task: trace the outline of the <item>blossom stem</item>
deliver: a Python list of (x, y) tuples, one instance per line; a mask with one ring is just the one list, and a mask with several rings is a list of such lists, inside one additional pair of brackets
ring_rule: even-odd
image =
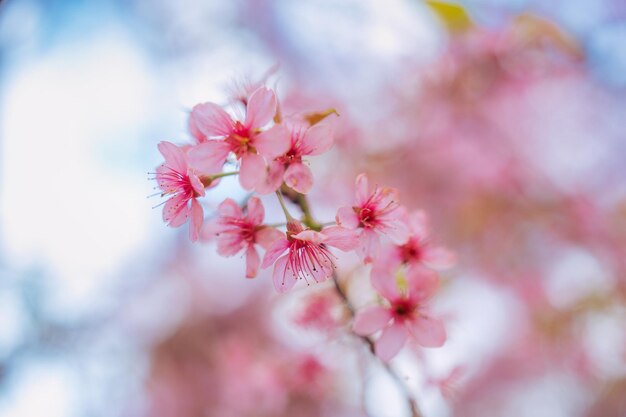
[[(412, 417), (423, 417), (423, 416), (416, 401), (411, 394), (409, 389), (400, 375), (398, 375), (394, 369), (387, 363), (381, 360), (379, 360), (388, 373), (396, 382), (405, 395)], [(346, 293), (339, 282), (337, 275), (334, 271), (332, 277), (337, 294), (342, 300), (352, 318), (354, 318), (356, 311), (354, 307), (348, 298)], [(355, 336), (361, 339), (368, 347), (371, 353), (377, 358), (379, 357), (375, 355), (375, 345), (373, 339), (368, 336), (362, 336), (352, 332), (351, 333)]]
[(289, 212), (285, 204), (282, 194), (280, 190), (277, 190), (276, 193), (277, 196), (281, 207), (283, 211), (288, 222), (294, 219)]
[(227, 172), (215, 174), (210, 175), (211, 179), (214, 180), (220, 178), (229, 176), (238, 175), (239, 173), (239, 171), (235, 171), (233, 172)]

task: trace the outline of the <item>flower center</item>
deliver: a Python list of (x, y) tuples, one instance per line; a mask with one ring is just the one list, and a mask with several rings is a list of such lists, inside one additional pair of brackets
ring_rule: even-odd
[(397, 301), (393, 305), (393, 315), (395, 319), (399, 320), (403, 320), (413, 315), (416, 309), (416, 305), (408, 300), (406, 299), (402, 299)]
[(358, 208), (358, 206), (355, 210), (359, 218), (359, 227), (365, 228), (369, 228), (374, 227), (376, 219), (375, 212), (372, 208), (366, 207)]
[(236, 122), (234, 128), (234, 132), (225, 139), (225, 140), (231, 147), (232, 152), (239, 158), (245, 154), (251, 152), (257, 152), (251, 144), (251, 132), (240, 122)]
[(401, 255), (403, 263), (408, 263), (418, 261), (421, 259), (422, 253), (422, 249), (420, 245), (414, 239), (410, 239), (407, 243), (400, 247)]

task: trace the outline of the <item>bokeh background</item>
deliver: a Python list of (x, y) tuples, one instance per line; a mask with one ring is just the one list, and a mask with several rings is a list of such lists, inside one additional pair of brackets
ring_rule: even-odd
[[(241, 258), (219, 259), (211, 242), (191, 246), (184, 231), (163, 226), (147, 173), (161, 162), (155, 145), (161, 141), (188, 142), (187, 117), (192, 105), (206, 101), (224, 103), (240, 85), (266, 77), (288, 108), (314, 110), (337, 107), (335, 150), (311, 165), (318, 178), (312, 195), (318, 217), (331, 220), (337, 207), (349, 201), (355, 174), (364, 171), (378, 182), (399, 188), (405, 204), (429, 211), (436, 239), (459, 253), (458, 265), (447, 273), (436, 305), (448, 322), (449, 341), (437, 350), (407, 349), (391, 364), (406, 381), (426, 416), (626, 416), (626, 3), (620, 0), (467, 0), (448, 7), (439, 2), (412, 0), (236, 0), (230, 1), (170, 0), (3, 0), (0, 11), (0, 416), (409, 416), (399, 388), (359, 342), (347, 334), (345, 319), (329, 285), (302, 288), (284, 297), (274, 294), (267, 275), (245, 281)], [(365, 271), (345, 271), (356, 303), (367, 303)], [(208, 211), (226, 196), (245, 196), (234, 181), (227, 181), (205, 201)]]

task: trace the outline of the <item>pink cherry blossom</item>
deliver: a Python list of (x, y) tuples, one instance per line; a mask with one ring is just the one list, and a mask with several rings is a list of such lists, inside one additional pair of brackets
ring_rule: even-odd
[(163, 219), (170, 227), (180, 227), (190, 218), (189, 236), (191, 241), (197, 241), (203, 220), (203, 208), (196, 200), (197, 196), (205, 196), (205, 187), (197, 172), (190, 168), (187, 156), (184, 150), (169, 142), (164, 141), (158, 144), (158, 149), (165, 159), (164, 163), (157, 168), (155, 178), (162, 192), (161, 196), (170, 196), (163, 207)]
[(357, 251), (365, 263), (371, 263), (378, 252), (379, 242), (379, 234), (385, 235), (398, 244), (402, 244), (406, 242), (409, 236), (409, 231), (404, 220), (405, 210), (398, 204), (398, 194), (396, 189), (375, 187), (374, 191), (370, 193), (367, 176), (361, 173), (356, 180), (356, 198), (354, 206), (346, 206), (339, 208), (336, 218), (338, 224), (354, 230), (359, 240)]
[(456, 261), (456, 255), (445, 247), (434, 245), (429, 238), (430, 231), (427, 217), (425, 212), (420, 210), (411, 213), (408, 219), (408, 228), (410, 232), (409, 238), (404, 244), (398, 245), (388, 245), (383, 247), (380, 255), (376, 261), (377, 267), (382, 267), (388, 270), (394, 270), (402, 264), (412, 267), (423, 265), (433, 269), (444, 269), (452, 267)]
[(260, 258), (255, 246), (260, 245), (265, 249), (269, 248), (272, 243), (283, 236), (281, 232), (274, 228), (262, 225), (265, 214), (264, 208), (260, 200), (252, 196), (247, 203), (247, 210), (245, 214), (236, 202), (229, 198), (222, 202), (217, 209), (219, 217), (215, 223), (210, 226), (211, 232), (217, 236), (218, 253), (223, 256), (230, 257), (245, 250), (246, 262), (246, 278), (252, 278), (256, 276), (260, 262)]
[(372, 274), (372, 283), (376, 289), (389, 303), (388, 307), (377, 306), (367, 308), (358, 312), (353, 323), (353, 332), (365, 336), (383, 330), (375, 345), (376, 354), (383, 360), (387, 361), (394, 357), (401, 349), (409, 337), (413, 338), (419, 345), (426, 347), (439, 347), (443, 345), (446, 339), (446, 333), (442, 322), (438, 319), (432, 317), (429, 313), (427, 303), (437, 290), (439, 281), (437, 275), (432, 271), (425, 269), (413, 269), (408, 271), (406, 282), (401, 286), (393, 275), (385, 274)]
[(266, 163), (265, 159), (271, 160), (287, 151), (289, 147), (289, 138), (288, 133), (282, 125), (276, 125), (266, 131), (261, 130), (273, 119), (276, 112), (277, 102), (274, 92), (268, 88), (262, 87), (252, 93), (247, 103), (245, 121), (235, 120), (217, 104), (211, 102), (196, 105), (191, 111), (189, 126), (194, 136), (199, 143), (190, 153), (191, 160), (195, 166), (201, 167), (224, 163), (229, 153), (233, 153), (240, 162), (240, 184), (247, 190), (253, 190), (258, 183), (264, 180), (267, 175)]
[(309, 283), (309, 278), (316, 282), (321, 282), (332, 276), (334, 267), (333, 254), (329, 251), (328, 246), (332, 246), (344, 251), (353, 250), (357, 243), (352, 233), (347, 229), (337, 226), (329, 227), (319, 232), (303, 227), (301, 223), (296, 220), (290, 220), (287, 225), (287, 231), (286, 236), (274, 242), (265, 255), (261, 267), (266, 268), (275, 263), (273, 274), (273, 279), (275, 287), (278, 292), (285, 292), (292, 288), (298, 279), (303, 279)]
[(257, 191), (265, 193), (269, 193), (274, 191), (281, 185), (283, 181), (291, 188), (300, 193), (305, 194), (309, 192), (313, 184), (313, 176), (311, 171), (307, 165), (303, 163), (303, 157), (319, 155), (329, 150), (333, 144), (333, 135), (332, 130), (329, 126), (322, 124), (317, 124), (311, 127), (307, 127), (300, 123), (295, 123), (290, 126), (290, 147), (285, 153), (275, 158), (270, 165), (268, 175), (264, 184), (258, 186)]

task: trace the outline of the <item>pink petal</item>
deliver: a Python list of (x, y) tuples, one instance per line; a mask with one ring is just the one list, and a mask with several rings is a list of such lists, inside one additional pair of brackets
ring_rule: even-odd
[(327, 238), (324, 243), (330, 246), (335, 247), (343, 251), (348, 251), (353, 250), (357, 247), (359, 240), (354, 230), (345, 228), (340, 226), (333, 226), (322, 229), (322, 233), (327, 236)]
[(376, 268), (387, 271), (393, 271), (402, 264), (402, 254), (401, 249), (394, 245), (387, 244), (382, 246), (379, 250), (378, 255), (374, 261)]
[(366, 174), (362, 173), (363, 174), (358, 175), (355, 181), (356, 195), (356, 205), (361, 206), (365, 204), (370, 197), (369, 188), (368, 178), (367, 178)]
[(313, 185), (313, 175), (309, 167), (301, 163), (294, 163), (289, 165), (284, 175), (284, 179), (287, 186), (300, 193), (305, 194), (309, 192)]
[(227, 198), (219, 205), (217, 210), (220, 217), (228, 217), (243, 218), (243, 213), (241, 208), (232, 198)]
[(264, 181), (258, 183), (255, 189), (258, 194), (263, 195), (269, 194), (274, 192), (282, 185), (285, 168), (283, 164), (276, 161), (273, 161), (269, 166), (267, 170), (267, 175), (264, 179)]
[(277, 104), (276, 97), (273, 91), (265, 87), (261, 87), (254, 92), (250, 97), (248, 101), (246, 118), (244, 123), (246, 127), (254, 129), (263, 127), (265, 125), (273, 118), (276, 112), (276, 108)]
[(379, 243), (380, 239), (376, 232), (370, 229), (362, 229), (362, 232), (359, 237), (359, 243), (357, 247), (357, 252), (365, 264), (372, 263), (376, 256), (378, 251)]
[(452, 267), (456, 262), (456, 255), (451, 251), (443, 247), (439, 246), (433, 247), (429, 245), (426, 245), (423, 250), (422, 257), (423, 262), (428, 266), (435, 269), (446, 269)]
[(182, 149), (171, 143), (172, 142), (162, 141), (157, 146), (159, 151), (163, 156), (165, 160), (165, 165), (184, 175), (187, 171), (187, 160), (185, 154)]
[(409, 326), (410, 331), (415, 338), (418, 344), (424, 347), (441, 347), (445, 342), (447, 338), (445, 328), (441, 320), (422, 315), (411, 322), (407, 322), (407, 326)]
[(203, 209), (201, 205), (195, 199), (191, 199), (191, 219), (189, 227), (189, 236), (191, 241), (194, 242), (198, 240), (204, 217), (203, 216)]
[(192, 147), (188, 152), (189, 162), (192, 167), (199, 172), (206, 174), (213, 174), (222, 172), (223, 166), (230, 150), (230, 146), (226, 142), (219, 140), (211, 140)]
[(198, 177), (190, 170), (188, 170), (187, 174), (191, 184), (195, 192), (201, 196), (205, 196), (205, 190), (204, 186)]
[(204, 142), (208, 140), (205, 134), (200, 131), (196, 124), (195, 118), (190, 117), (188, 123), (188, 128), (190, 133), (194, 138), (198, 144)]
[(401, 245), (407, 242), (410, 236), (410, 231), (406, 223), (400, 220), (393, 220), (391, 221), (386, 221), (384, 227), (381, 227), (381, 231), (393, 241), (396, 245)]
[(364, 336), (370, 335), (382, 329), (391, 319), (391, 315), (388, 309), (379, 306), (367, 308), (358, 312), (355, 317), (352, 329), (356, 334)]
[(409, 298), (419, 303), (429, 299), (435, 294), (439, 287), (439, 276), (433, 271), (420, 266), (409, 268), (407, 276), (407, 282), (409, 289)]
[(259, 198), (255, 197), (251, 197), (248, 201), (247, 206), (247, 216), (249, 221), (255, 225), (260, 225), (263, 221), (265, 212), (262, 203)]
[(334, 139), (332, 130), (328, 125), (319, 124), (307, 129), (302, 139), (301, 150), (303, 155), (319, 155), (327, 151), (332, 147)]
[(257, 275), (260, 262), (259, 256), (257, 252), (251, 244), (246, 251), (246, 278), (253, 278)]
[(240, 251), (246, 247), (246, 243), (241, 237), (238, 233), (220, 233), (217, 237), (217, 251), (220, 256), (228, 257), (233, 256), (240, 252)]
[(163, 211), (163, 220), (168, 223), (168, 226), (173, 227), (179, 227), (187, 221), (189, 213), (189, 209), (187, 203), (187, 199), (182, 195), (178, 195), (180, 196), (173, 197), (168, 200), (164, 206)]
[(370, 278), (372, 285), (377, 292), (385, 298), (390, 301), (396, 300), (401, 297), (397, 286), (397, 282), (395, 276), (387, 270), (381, 269), (375, 265), (371, 273), (371, 278)]
[(403, 347), (407, 339), (407, 331), (403, 325), (398, 323), (395, 323), (384, 329), (380, 338), (376, 341), (375, 348), (376, 355), (382, 360), (386, 362), (393, 358)]
[(348, 206), (344, 206), (339, 208), (337, 212), (336, 219), (337, 223), (342, 226), (352, 229), (356, 229), (359, 225), (360, 221), (358, 216), (352, 207)]
[(202, 133), (208, 137), (215, 137), (228, 136), (233, 130), (234, 124), (232, 118), (217, 104), (208, 102), (194, 106), (190, 115), (190, 126), (193, 125)]
[(253, 190), (258, 183), (264, 181), (266, 174), (267, 176), (265, 161), (261, 155), (248, 153), (244, 155), (241, 162), (239, 178), (241, 186), (247, 190)]
[(269, 159), (273, 159), (286, 153), (289, 149), (291, 145), (289, 131), (282, 125), (276, 125), (271, 128), (254, 136), (252, 145), (257, 149), (258, 153)]
[(428, 237), (429, 233), (428, 219), (426, 214), (423, 210), (419, 210), (414, 212), (410, 215), (409, 222), (409, 226), (412, 234), (422, 240)]
[(293, 238), (305, 241), (308, 241), (317, 244), (322, 244), (327, 240), (327, 236), (319, 232), (311, 230), (305, 230), (293, 236)]
[(286, 255), (277, 260), (274, 268), (273, 275), (273, 282), (276, 290), (280, 293), (284, 293), (290, 290), (296, 284), (297, 278), (293, 271), (291, 269), (288, 260), (288, 256)]
[(255, 237), (255, 242), (261, 245), (266, 250), (271, 247), (273, 243), (282, 238), (285, 239), (285, 234), (277, 229), (272, 227), (264, 227), (256, 232)]
[(262, 261), (261, 268), (265, 269), (274, 263), (290, 246), (290, 242), (285, 238), (281, 238), (273, 243), (266, 252)]

